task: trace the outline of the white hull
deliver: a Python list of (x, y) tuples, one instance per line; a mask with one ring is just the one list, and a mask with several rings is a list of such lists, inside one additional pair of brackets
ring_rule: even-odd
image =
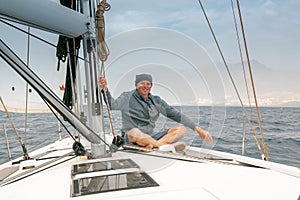
[[(13, 164), (21, 158), (0, 165), (0, 198), (9, 200), (28, 199), (32, 200), (91, 199), (120, 199), (141, 200), (182, 199), (186, 198), (203, 199), (300, 199), (300, 169), (284, 165), (236, 155), (192, 147), (187, 148), (186, 155), (171, 153), (164, 153), (157, 151), (146, 153), (135, 151), (118, 151), (109, 156), (102, 159), (88, 159), (84, 157), (77, 157), (73, 155), (72, 145), (74, 141), (70, 138), (62, 140), (30, 153), (31, 160)], [(87, 24), (90, 20), (85, 16), (51, 1), (28, 0), (23, 7), (18, 0), (0, 1), (0, 13), (2, 17), (21, 22), (45, 30), (71, 36), (81, 35), (87, 32)], [(89, 127), (85, 126), (76, 115), (69, 112), (59, 99), (31, 72), (1, 40), (0, 47), (0, 56), (35, 89), (47, 100), (49, 104), (62, 113), (77, 130), (91, 142), (103, 143)], [(89, 59), (91, 66), (86, 68), (87, 80), (95, 76), (87, 76), (96, 72), (96, 63)], [(91, 97), (96, 89), (91, 87), (96, 81), (87, 81), (88, 93)], [(92, 127), (98, 129), (98, 115), (88, 120)], [(84, 36), (86, 42), (94, 39), (94, 31)], [(113, 163), (118, 163), (121, 167), (126, 161), (132, 164), (118, 168), (113, 168)], [(82, 8), (89, 10), (88, 1), (83, 1)], [(99, 103), (96, 99), (89, 97), (87, 102)], [(86, 59), (93, 56), (84, 55)], [(105, 166), (99, 170), (98, 165)], [(97, 192), (102, 189), (106, 192)], [(33, 4), (36, 8), (32, 9)], [(133, 188), (126, 189), (129, 186)]]
[[(30, 163), (36, 164), (35, 168), (27, 169), (27, 171), (32, 170), (33, 176), (28, 173), (24, 174), (25, 178), (10, 183), (5, 180), (1, 182), (0, 193), (1, 199), (114, 199), (181, 199), (191, 197), (197, 199), (295, 199), (299, 198), (300, 192), (300, 170), (296, 168), (274, 163), (220, 152), (212, 151), (212, 155), (206, 154), (210, 152), (199, 148), (192, 147), (186, 151), (201, 157), (205, 155), (206, 158), (216, 158), (214, 159), (195, 159), (192, 157), (181, 157), (174, 154), (166, 154), (159, 152), (143, 153), (118, 151), (108, 158), (88, 160), (84, 157), (78, 157), (69, 159), (75, 156), (67, 156), (52, 163), (45, 166), (47, 169), (38, 166), (43, 163), (51, 161), (51, 159), (42, 160)], [(141, 170), (146, 172), (159, 186), (133, 189), (125, 189), (118, 191), (111, 191), (74, 197), (72, 197), (72, 179), (77, 178), (71, 175), (72, 165), (83, 163), (96, 162), (102, 162), (110, 160), (118, 160), (121, 159), (130, 159), (141, 167)], [(35, 157), (44, 153), (49, 152), (40, 158), (61, 156), (72, 152), (72, 147), (73, 141), (70, 139), (64, 139), (30, 154), (31, 157)], [(110, 170), (96, 174), (90, 174), (90, 176), (98, 176), (104, 173), (117, 173), (122, 174), (125, 171), (134, 169), (123, 169), (121, 170)], [(0, 170), (12, 166), (10, 162), (0, 166)], [(25, 170), (18, 170), (9, 177), (12, 177), (24, 172)], [(220, 154), (217, 156), (228, 156), (218, 160), (215, 154)], [(249, 165), (242, 164), (236, 160), (238, 160)], [(251, 163), (257, 167), (249, 166)], [(122, 183), (122, 175), (119, 176), (121, 181)], [(58, 165), (57, 162), (63, 162)]]

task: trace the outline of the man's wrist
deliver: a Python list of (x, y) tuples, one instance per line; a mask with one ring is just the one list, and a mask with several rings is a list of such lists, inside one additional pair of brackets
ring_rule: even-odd
[(195, 126), (194, 130), (199, 133), (203, 132), (203, 129), (198, 126)]

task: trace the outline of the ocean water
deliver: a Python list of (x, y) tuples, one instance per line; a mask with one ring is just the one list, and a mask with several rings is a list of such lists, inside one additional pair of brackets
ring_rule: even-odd
[[(209, 131), (213, 136), (214, 144), (203, 144), (196, 132), (190, 130), (188, 135), (183, 140), (189, 145), (227, 152), (242, 155), (242, 149), (243, 133), (245, 133), (244, 155), (256, 158), (261, 158), (253, 134), (253, 129), (256, 130), (258, 140), (261, 141), (261, 139), (258, 122), (255, 111), (253, 109), (253, 119), (250, 114), (250, 108), (245, 108), (247, 115), (245, 115), (241, 107), (206, 107), (184, 106), (178, 108), (205, 130)], [(280, 107), (260, 107), (260, 111), (264, 141), (268, 149), (270, 161), (286, 164), (291, 166), (300, 167), (300, 108)], [(55, 141), (60, 137), (65, 137), (67, 134), (63, 127), (59, 131), (58, 120), (51, 114), (28, 114), (27, 119), (26, 135), (24, 132), (25, 128), (25, 115), (18, 113), (10, 113), (14, 125), (24, 144), (25, 143), (29, 153), (35, 149)], [(8, 160), (8, 152), (6, 142), (4, 135), (4, 129), (8, 137), (10, 151), (13, 159), (22, 155), (22, 148), (8, 119), (5, 112), (0, 111), (0, 163), (4, 162)], [(160, 117), (157, 123), (157, 131), (177, 125), (177, 123), (163, 117)], [(117, 134), (120, 132), (121, 120), (119, 111), (112, 111), (113, 123)], [(107, 114), (105, 112), (105, 132), (110, 132), (109, 124)], [(64, 121), (70, 132), (75, 133), (74, 129)], [(253, 128), (251, 129), (250, 123), (253, 123)]]

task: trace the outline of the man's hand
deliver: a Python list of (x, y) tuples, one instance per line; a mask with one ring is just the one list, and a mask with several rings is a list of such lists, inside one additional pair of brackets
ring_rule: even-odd
[(100, 75), (98, 79), (98, 83), (101, 88), (105, 91), (107, 91), (107, 82), (104, 76)]
[(210, 144), (214, 143), (213, 142), (213, 139), (210, 133), (207, 132), (201, 129), (200, 127), (196, 126), (195, 129), (196, 133), (197, 132), (205, 145), (207, 139)]

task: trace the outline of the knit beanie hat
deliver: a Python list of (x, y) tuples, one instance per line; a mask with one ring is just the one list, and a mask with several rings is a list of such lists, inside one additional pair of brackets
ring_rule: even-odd
[(150, 82), (152, 86), (152, 76), (148, 74), (138, 74), (140, 75), (136, 75), (135, 86), (140, 82), (145, 80)]

